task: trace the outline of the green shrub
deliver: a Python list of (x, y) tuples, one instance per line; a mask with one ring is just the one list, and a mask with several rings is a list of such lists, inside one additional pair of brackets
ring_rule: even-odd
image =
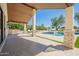
[(79, 29), (76, 31), (79, 32)]
[(58, 32), (65, 32), (63, 31), (65, 30), (62, 29), (58, 30)]
[(11, 29), (16, 29), (23, 30), (24, 28), (23, 24), (11, 22), (8, 23), (8, 28)]
[(75, 43), (75, 47), (78, 48), (79, 48), (79, 38), (78, 36)]

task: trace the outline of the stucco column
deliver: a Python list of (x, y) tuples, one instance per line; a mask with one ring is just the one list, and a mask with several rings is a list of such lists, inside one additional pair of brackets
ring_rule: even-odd
[(33, 9), (33, 13), (32, 24), (33, 25), (32, 28), (32, 36), (34, 37), (35, 36), (36, 28), (36, 9)]
[(24, 25), (24, 33), (26, 33), (27, 32), (26, 25), (25, 23)]
[(65, 33), (64, 38), (64, 46), (70, 48), (74, 48), (74, 32), (73, 19), (73, 4), (72, 6), (66, 7), (66, 15), (65, 24), (65, 28), (64, 35)]

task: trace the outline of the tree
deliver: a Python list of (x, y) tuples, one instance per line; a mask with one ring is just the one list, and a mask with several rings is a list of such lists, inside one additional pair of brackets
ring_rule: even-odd
[(51, 27), (56, 29), (57, 31), (59, 29), (62, 24), (63, 26), (64, 21), (64, 17), (61, 15), (62, 16), (52, 18), (51, 21), (52, 23)]
[(74, 29), (78, 29), (78, 27), (76, 26), (74, 26)]
[(39, 30), (46, 30), (46, 26), (45, 28), (44, 24), (39, 25), (41, 26), (36, 26), (36, 29)]
[(8, 25), (9, 29), (15, 29), (24, 30), (24, 26), (22, 24), (13, 22), (9, 22)]
[[(39, 25), (41, 26), (36, 26), (36, 30), (46, 30), (46, 26), (45, 28), (44, 24)], [(32, 30), (32, 25), (27, 25), (27, 30)]]
[(79, 12), (78, 12), (76, 13), (75, 14), (75, 19), (77, 22), (78, 25), (79, 23)]

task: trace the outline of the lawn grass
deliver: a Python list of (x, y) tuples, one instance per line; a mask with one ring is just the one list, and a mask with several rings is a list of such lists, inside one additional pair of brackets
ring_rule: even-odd
[(78, 36), (75, 43), (75, 47), (78, 48), (79, 48), (79, 38)]

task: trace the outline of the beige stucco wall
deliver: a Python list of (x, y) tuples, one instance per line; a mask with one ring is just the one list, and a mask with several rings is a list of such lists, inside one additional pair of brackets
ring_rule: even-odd
[(8, 19), (7, 7), (7, 3), (0, 3), (0, 7), (2, 8), (4, 16), (3, 16), (5, 23), (4, 27), (5, 25), (5, 39), (1, 45), (0, 46), (0, 53), (6, 40), (7, 39), (8, 31), (7, 23)]
[(8, 17), (7, 8), (7, 4), (5, 3), (0, 3), (0, 5), (3, 11), (5, 19), (3, 20), (5, 20), (5, 24), (6, 36), (7, 38), (8, 30), (7, 25)]

